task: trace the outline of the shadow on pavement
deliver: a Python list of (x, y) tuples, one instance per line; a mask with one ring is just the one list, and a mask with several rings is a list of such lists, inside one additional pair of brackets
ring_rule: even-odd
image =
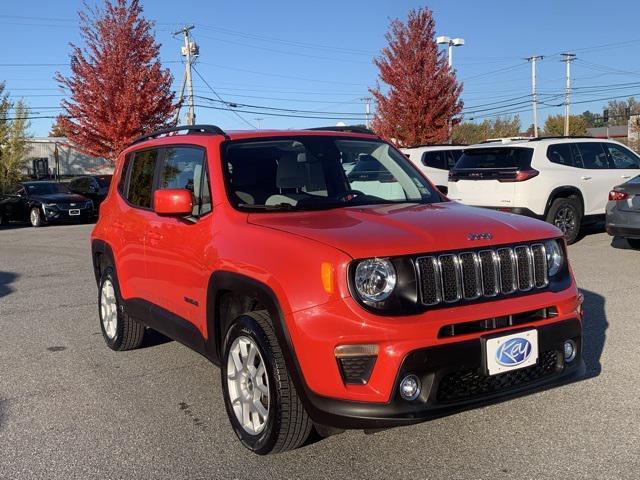
[(14, 288), (10, 285), (20, 276), (16, 273), (10, 272), (0, 271), (0, 298), (8, 295), (14, 291)]
[(617, 237), (613, 237), (611, 242), (611, 246), (616, 249), (629, 250), (637, 250), (632, 247), (629, 244), (625, 238), (615, 236)]
[(585, 378), (591, 378), (599, 375), (602, 369), (600, 360), (606, 340), (606, 331), (609, 325), (605, 311), (605, 298), (599, 294), (586, 290), (581, 290), (584, 296), (583, 343), (583, 355), (586, 366), (586, 374)]
[(159, 332), (153, 329), (147, 328), (144, 335), (143, 341), (139, 348), (147, 348), (156, 346), (164, 344), (173, 341), (173, 340)]

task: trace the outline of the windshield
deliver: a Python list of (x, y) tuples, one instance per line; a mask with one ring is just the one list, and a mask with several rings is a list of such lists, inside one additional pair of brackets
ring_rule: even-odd
[(389, 203), (430, 203), (442, 201), (441, 197), (419, 173), (410, 165), (402, 154), (385, 142), (374, 140), (347, 139), (332, 137), (305, 136), (293, 138), (282, 138), (231, 142), (226, 148), (224, 158), (225, 174), (230, 202), (238, 208), (252, 210), (294, 210), (335, 208), (344, 206)]
[(112, 177), (110, 176), (100, 176), (95, 178), (100, 188), (108, 187), (110, 185)]
[(464, 169), (497, 169), (506, 168), (522, 170), (529, 168), (533, 152), (532, 148), (477, 148), (465, 149), (463, 154), (455, 165), (455, 170)]
[(63, 193), (69, 193), (67, 186), (63, 184), (52, 182), (43, 182), (41, 183), (28, 183), (24, 184), (28, 194), (31, 195), (43, 195)]

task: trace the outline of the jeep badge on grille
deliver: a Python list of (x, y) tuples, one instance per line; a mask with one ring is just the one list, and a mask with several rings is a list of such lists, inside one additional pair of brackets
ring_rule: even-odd
[(469, 233), (467, 236), (468, 240), (474, 241), (477, 240), (491, 240), (493, 237), (492, 233), (488, 232), (483, 232), (479, 233)]

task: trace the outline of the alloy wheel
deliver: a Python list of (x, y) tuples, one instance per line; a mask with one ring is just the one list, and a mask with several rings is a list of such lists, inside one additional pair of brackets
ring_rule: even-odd
[(576, 216), (574, 210), (568, 206), (564, 206), (557, 211), (554, 221), (554, 225), (558, 227), (565, 235), (566, 237), (570, 237), (575, 230), (576, 226)]
[(269, 393), (269, 383), (264, 360), (255, 341), (247, 336), (240, 336), (234, 340), (229, 350), (227, 361), (227, 383), (229, 398), (237, 420), (246, 432), (252, 435), (256, 435), (263, 431), (269, 417), (270, 398)]
[(102, 285), (100, 300), (101, 319), (106, 336), (111, 340), (115, 337), (117, 328), (117, 303), (115, 295), (115, 291), (112, 282), (107, 278)]

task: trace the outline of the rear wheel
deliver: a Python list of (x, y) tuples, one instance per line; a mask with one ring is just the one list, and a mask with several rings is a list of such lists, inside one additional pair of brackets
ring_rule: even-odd
[(221, 374), (225, 405), (232, 426), (241, 442), (250, 450), (261, 455), (281, 452), (299, 447), (309, 438), (313, 425), (302, 404), (287, 371), (283, 355), (275, 335), (269, 315), (265, 311), (249, 312), (239, 317), (231, 324), (224, 341)]
[(43, 217), (40, 208), (36, 207), (33, 207), (30, 212), (30, 222), (33, 227), (41, 227), (43, 224)]
[(112, 267), (107, 267), (103, 272), (100, 280), (99, 297), (99, 308), (100, 324), (103, 337), (106, 343), (112, 350), (121, 351), (134, 349), (140, 346), (144, 338), (145, 327), (124, 312), (123, 303), (115, 275)]
[(552, 223), (562, 231), (565, 237), (567, 244), (571, 244), (576, 241), (580, 232), (580, 228), (582, 220), (582, 211), (580, 203), (576, 197), (569, 197), (565, 198), (558, 198), (554, 200), (549, 210), (546, 218), (547, 222)]
[(626, 239), (630, 247), (637, 250), (640, 250), (640, 239), (636, 238), (628, 238)]

